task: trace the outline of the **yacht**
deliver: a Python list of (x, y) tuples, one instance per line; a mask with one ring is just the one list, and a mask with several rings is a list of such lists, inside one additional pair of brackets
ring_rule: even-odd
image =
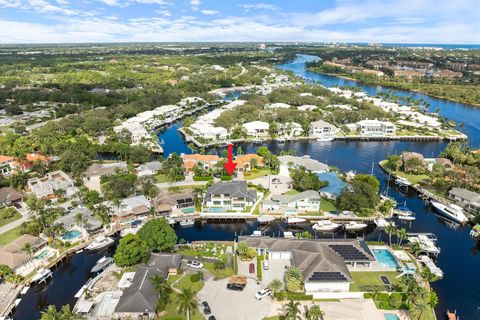
[(284, 234), (284, 238), (291, 239), (291, 238), (295, 238), (293, 234), (293, 232), (285, 231)]
[(52, 276), (52, 271), (49, 269), (45, 269), (41, 268), (43, 269), (39, 269), (33, 277), (32, 280), (32, 282), (39, 282), (37, 283), (44, 281), (48, 278)]
[(318, 137), (316, 140), (318, 142), (329, 142), (334, 141), (335, 138), (333, 137), (326, 136), (322, 137)]
[(452, 220), (461, 224), (465, 224), (468, 220), (464, 213), (462, 208), (458, 206), (453, 204), (445, 205), (441, 203), (433, 201), (431, 201), (431, 205), (439, 212), (448, 218)]
[(194, 219), (186, 219), (188, 220), (183, 220), (179, 222), (181, 226), (190, 226), (194, 225), (195, 221)]
[(367, 224), (363, 223), (359, 223), (355, 221), (351, 221), (345, 224), (344, 223), (345, 230), (350, 231), (359, 231), (365, 229), (367, 226)]
[(329, 220), (321, 220), (312, 226), (313, 230), (318, 231), (332, 231), (336, 229), (340, 226), (340, 224), (333, 222)]
[(412, 215), (399, 215), (398, 218), (399, 220), (408, 221), (415, 221), (416, 219), (416, 217)]
[(376, 223), (377, 228), (385, 228), (389, 225), (391, 225), (395, 226), (395, 223), (392, 221), (388, 221), (384, 218), (378, 218), (374, 220), (375, 225)]
[(290, 224), (297, 224), (302, 223), (306, 221), (306, 219), (302, 218), (294, 217), (291, 217), (287, 218), (287, 223)]
[(281, 138), (276, 138), (276, 141), (279, 143), (285, 143), (286, 141), (286, 139), (284, 138), (279, 137)]
[(91, 270), (92, 273), (95, 273), (103, 271), (106, 268), (113, 263), (113, 258), (104, 256), (98, 260), (96, 264)]
[(95, 238), (94, 241), (89, 244), (86, 248), (88, 250), (99, 250), (107, 247), (113, 244), (114, 242), (114, 240), (112, 238), (103, 236), (99, 236)]
[(400, 205), (395, 208), (393, 212), (393, 213), (399, 217), (399, 218), (403, 216), (403, 217), (408, 216), (412, 216), (414, 215), (413, 212), (407, 207), (406, 202), (402, 205)]

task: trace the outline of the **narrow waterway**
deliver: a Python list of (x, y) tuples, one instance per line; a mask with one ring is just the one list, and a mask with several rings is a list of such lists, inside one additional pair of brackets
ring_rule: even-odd
[[(478, 244), (469, 237), (467, 227), (459, 227), (445, 221), (437, 216), (419, 199), (413, 193), (405, 194), (392, 187), (389, 194), (400, 202), (406, 202), (410, 209), (416, 213), (417, 220), (410, 224), (396, 222), (412, 232), (432, 232), (436, 234), (442, 251), (437, 262), (445, 274), (445, 278), (432, 284), (439, 297), (439, 303), (436, 309), (437, 317), (443, 320), (446, 309), (457, 310), (462, 319), (480, 319), (480, 260)], [(344, 171), (353, 170), (359, 173), (371, 173), (373, 163), (373, 173), (378, 177), (384, 190), (388, 179), (377, 165), (380, 160), (384, 159), (390, 154), (398, 154), (405, 150), (415, 151), (431, 157), (438, 155), (447, 144), (443, 142), (427, 142), (421, 143), (393, 142), (335, 142), (331, 143), (309, 142), (292, 142), (281, 144), (273, 142), (267, 145), (273, 153), (277, 153), (281, 150), (294, 150), (297, 155), (309, 155), (315, 159), (338, 167)], [(73, 257), (54, 271), (54, 279), (44, 285), (32, 287), (23, 299), (14, 315), (14, 319), (24, 320), (39, 319), (41, 310), (51, 303), (59, 307), (65, 304), (73, 305), (75, 301), (74, 295), (90, 277), (89, 270), (103, 254), (82, 253)], [(439, 107), (441, 115), (466, 125), (459, 129), (469, 135), (470, 143), (475, 146), (480, 145), (480, 109), (459, 103), (450, 102), (415, 93), (394, 90), (399, 95), (411, 95), (417, 99), (422, 98), (430, 103), (432, 111)], [(256, 222), (234, 223), (219, 223), (209, 224), (198, 221), (194, 226), (176, 229), (178, 237), (188, 241), (199, 240), (233, 240), (236, 235), (250, 234), (259, 228)], [(369, 94), (373, 94), (385, 88), (362, 86), (356, 82), (305, 71), (305, 62), (315, 57), (301, 55), (293, 62), (277, 66), (283, 70), (290, 70), (309, 81), (322, 84), (326, 86), (340, 85), (359, 86)], [(159, 132), (159, 137), (164, 143), (165, 157), (173, 152), (184, 153), (191, 153), (177, 129), (182, 125), (181, 120)], [(384, 233), (369, 229), (363, 236), (369, 240), (387, 239)], [(267, 235), (278, 235), (288, 226), (276, 224), (264, 229)], [(242, 144), (244, 152), (255, 152), (259, 145)], [(334, 237), (344, 237), (344, 234), (335, 234)], [(232, 94), (233, 99), (239, 94)]]

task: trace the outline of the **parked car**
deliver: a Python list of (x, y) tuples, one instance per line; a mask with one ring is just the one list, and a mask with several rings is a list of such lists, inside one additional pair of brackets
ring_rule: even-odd
[(250, 263), (249, 266), (249, 273), (253, 274), (254, 272), (255, 274), (255, 268), (254, 263)]
[(276, 178), (275, 178), (273, 179), (272, 180), (272, 184), (280, 184), (281, 183), (280, 179)]
[(203, 311), (205, 315), (209, 315), (211, 312), (211, 310), (209, 306), (208, 302), (204, 301), (202, 303)]
[(216, 320), (215, 316), (211, 315), (208, 319), (209, 320)]
[(18, 209), (21, 209), (22, 207), (20, 203), (16, 202), (12, 204), (14, 205), (13, 206)]
[(267, 288), (268, 289), (264, 289), (259, 291), (255, 294), (255, 299), (260, 300), (265, 297), (270, 296), (272, 294), (272, 290), (271, 290)]
[(243, 291), (245, 287), (245, 285), (233, 283), (229, 283), (227, 284), (227, 288), (228, 290), (239, 291)]
[(262, 266), (264, 270), (269, 270), (269, 264), (268, 260), (263, 260), (262, 262)]
[(73, 211), (74, 209), (74, 207), (72, 206), (70, 206), (66, 209), (69, 211)]
[(199, 269), (203, 268), (203, 264), (198, 261), (194, 260), (188, 260), (186, 265), (188, 266), (186, 267), (196, 268), (194, 269)]

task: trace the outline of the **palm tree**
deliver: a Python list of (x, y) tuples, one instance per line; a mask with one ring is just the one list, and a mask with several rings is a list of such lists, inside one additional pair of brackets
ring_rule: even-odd
[(64, 320), (79, 320), (84, 318), (80, 315), (75, 313), (71, 310), (70, 305), (63, 305), (60, 312), (61, 314), (61, 319)]
[(178, 295), (178, 308), (180, 312), (181, 313), (185, 312), (188, 320), (190, 319), (190, 311), (195, 314), (196, 308), (196, 304), (195, 300), (194, 293), (190, 288), (184, 288)]
[(31, 244), (26, 242), (22, 249), (22, 251), (28, 254), (33, 263), (34, 269), (36, 269), (35, 260), (36, 259), (32, 259), (33, 255), (33, 248)]
[(60, 313), (59, 313), (54, 305), (49, 305), (47, 309), (46, 310), (41, 312), (41, 320), (61, 320), (62, 318)]
[(385, 228), (385, 232), (388, 234), (389, 238), (389, 244), (391, 247), (391, 241), (392, 235), (396, 233), (396, 228), (394, 224), (389, 222)]
[(83, 214), (79, 212), (74, 216), (74, 220), (76, 224), (80, 227), (82, 227), (87, 223), (87, 219)]
[(430, 311), (431, 307), (427, 295), (428, 293), (423, 290), (422, 291), (417, 299), (415, 299), (410, 307), (410, 312), (414, 319), (416, 320), (420, 320), (426, 312)]
[(287, 290), (293, 292), (298, 291), (301, 289), (302, 285), (302, 276), (301, 271), (297, 268), (292, 266), (287, 270), (286, 275), (286, 286)]
[(396, 235), (397, 233), (397, 238), (398, 242), (397, 243), (399, 246), (402, 245), (403, 240), (407, 237), (407, 230), (404, 228), (400, 228), (402, 229), (397, 230)]
[(421, 271), (421, 275), (424, 280), (429, 283), (434, 282), (439, 279), (427, 268), (425, 268)]
[(420, 253), (422, 249), (420, 244), (417, 242), (410, 243), (409, 248), (409, 249), (414, 256), (416, 256)]
[(310, 307), (307, 311), (305, 315), (307, 320), (323, 320), (325, 315), (325, 312), (321, 310), (319, 306), (315, 304), (314, 305)]
[(286, 311), (285, 320), (301, 320), (300, 312), (299, 308), (301, 304), (297, 301), (297, 302), (292, 301), (294, 300), (290, 300), (286, 306)]
[(282, 281), (278, 279), (275, 279), (270, 283), (269, 287), (274, 293), (280, 291), (283, 287), (284, 285)]
[(159, 296), (159, 298), (157, 304), (157, 311), (163, 311), (166, 305), (171, 301), (170, 296), (171, 292), (172, 294), (172, 289), (169, 284), (166, 283), (163, 277), (159, 275), (156, 275), (152, 277), (151, 276), (150, 280)]

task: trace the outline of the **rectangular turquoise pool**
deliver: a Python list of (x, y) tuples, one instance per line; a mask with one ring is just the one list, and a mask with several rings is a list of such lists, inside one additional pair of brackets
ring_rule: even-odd
[(192, 208), (184, 208), (180, 209), (181, 212), (186, 214), (190, 214), (195, 213), (195, 208), (191, 207)]
[(397, 261), (388, 249), (373, 249), (372, 251), (374, 256), (381, 266), (396, 269), (400, 267), (400, 266)]
[(385, 313), (384, 316), (385, 320), (400, 320), (400, 319), (396, 314), (390, 313)]

